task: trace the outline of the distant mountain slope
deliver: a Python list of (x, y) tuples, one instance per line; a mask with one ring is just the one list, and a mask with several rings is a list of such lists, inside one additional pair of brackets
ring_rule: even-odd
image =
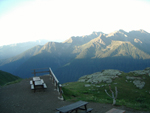
[(33, 69), (37, 68), (50, 67), (54, 70), (64, 65), (68, 62), (71, 61), (69, 60), (75, 57), (75, 56), (71, 54), (70, 55), (71, 48), (68, 48), (68, 46), (66, 46), (66, 44), (54, 42), (48, 42), (48, 43), (41, 47), (41, 49), (32, 57), (31, 57), (25, 62), (17, 69), (16, 69), (14, 73), (19, 76), (20, 75), (24, 78), (26, 78), (31, 76), (34, 74), (31, 74), (33, 70)]
[(121, 41), (126, 41), (130, 42), (135, 46), (141, 50), (149, 54), (150, 54), (150, 49), (149, 51), (150, 45), (150, 33), (147, 32), (143, 30), (134, 31), (126, 32), (122, 30), (118, 30), (120, 31), (116, 31), (111, 33), (105, 36), (108, 38), (112, 40)]
[(5, 59), (10, 58), (14, 56), (18, 55), (31, 48), (37, 45), (43, 45), (49, 41), (47, 40), (36, 40), (38, 41), (28, 42), (20, 43), (8, 45), (0, 46), (0, 59)]
[(3, 85), (9, 82), (15, 81), (16, 80), (20, 78), (11, 74), (0, 70), (0, 85)]
[(90, 35), (85, 36), (81, 37), (73, 37), (61, 43), (55, 42), (49, 42), (42, 46), (36, 46), (17, 56), (10, 59), (2, 60), (0, 62), (0, 69), (14, 74), (23, 78), (27, 78), (33, 76), (32, 72), (34, 68), (51, 67), (55, 74), (59, 79), (59, 81), (63, 82), (75, 81), (81, 76), (99, 71), (106, 69), (118, 69), (126, 72), (134, 70), (140, 70), (150, 66), (150, 50), (148, 49), (150, 46), (150, 34), (142, 30), (130, 32), (126, 32), (122, 30), (118, 30), (109, 34), (105, 34), (100, 32), (94, 32)]
[(131, 42), (127, 41), (119, 41), (113, 40), (108, 38), (103, 35), (100, 35), (100, 36), (83, 45), (79, 46), (78, 47), (74, 52), (75, 52), (79, 53), (76, 58), (80, 59), (81, 58), (102, 58), (109, 57), (122, 56), (126, 56), (136, 59), (150, 59), (150, 55), (146, 53), (134, 46)]
[(26, 51), (25, 52), (14, 57), (2, 60), (0, 60), (1, 71), (2, 70), (13, 74), (16, 74), (14, 72), (20, 65), (26, 61), (35, 54), (43, 47), (39, 45), (37, 46), (36, 46)]

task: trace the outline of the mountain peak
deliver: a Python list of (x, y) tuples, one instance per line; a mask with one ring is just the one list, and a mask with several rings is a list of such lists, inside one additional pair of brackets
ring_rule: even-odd
[(145, 31), (146, 30), (140, 29), (138, 30), (136, 30), (142, 33), (149, 33)]
[(97, 38), (99, 36), (105, 34), (101, 32), (93, 32), (92, 34), (83, 36), (73, 36), (71, 37), (67, 40), (62, 43), (69, 43), (73, 45), (79, 45), (77, 46), (82, 45), (86, 43), (87, 43), (93, 39)]
[(140, 33), (149, 34), (149, 33), (142, 29), (138, 29), (140, 30), (133, 30), (128, 33)]
[(125, 31), (121, 29), (120, 30), (109, 33), (106, 37), (109, 37), (114, 36), (118, 34), (124, 35), (126, 38), (128, 33)]
[(119, 32), (121, 32), (125, 34), (127, 34), (127, 32), (122, 29), (120, 29)]

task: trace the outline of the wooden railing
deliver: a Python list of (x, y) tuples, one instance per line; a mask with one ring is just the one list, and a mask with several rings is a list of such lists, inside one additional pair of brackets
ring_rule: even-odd
[(33, 69), (34, 71), (32, 74), (34, 74), (35, 77), (37, 73), (48, 73), (49, 72), (50, 74), (50, 71), (37, 71), (35, 70), (40, 70), (47, 69), (49, 68), (36, 68), (38, 69)]
[(62, 92), (63, 94), (62, 86), (59, 82), (58, 80), (51, 69), (52, 68), (49, 68), (50, 76), (52, 80), (52, 82), (54, 85), (56, 89), (59, 93), (60, 95), (60, 99), (62, 99), (63, 100)]
[[(59, 82), (57, 78), (54, 74), (51, 68), (40, 68), (38, 69), (34, 69), (34, 72), (31, 74), (34, 74), (35, 77), (37, 73), (49, 73), (50, 77), (50, 78), (52, 81), (52, 82), (54, 85), (56, 89), (60, 95), (59, 99), (63, 100), (63, 97), (62, 92), (63, 94), (62, 86)], [(42, 70), (43, 69), (49, 69), (49, 71), (35, 71), (38, 70)]]

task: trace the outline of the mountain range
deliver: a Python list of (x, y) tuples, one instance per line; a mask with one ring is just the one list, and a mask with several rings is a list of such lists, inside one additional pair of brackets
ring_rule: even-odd
[(75, 81), (82, 76), (107, 69), (118, 69), (122, 71), (127, 72), (134, 70), (138, 70), (143, 69), (150, 66), (150, 33), (143, 30), (140, 30), (127, 32), (123, 30), (120, 30), (107, 34), (100, 32), (93, 32), (92, 34), (84, 36), (71, 37), (65, 41), (60, 43), (56, 42), (48, 42), (44, 45), (38, 45), (31, 48), (20, 54), (10, 58), (4, 60), (0, 60), (0, 70), (6, 71), (13, 74), (23, 78), (27, 78), (33, 76), (32, 69), (47, 67), (51, 67), (54, 73), (57, 77), (60, 82), (62, 83)]

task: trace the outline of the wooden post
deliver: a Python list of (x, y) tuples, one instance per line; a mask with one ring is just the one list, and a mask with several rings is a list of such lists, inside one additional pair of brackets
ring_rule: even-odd
[(34, 68), (34, 76), (36, 76), (36, 73)]
[(60, 97), (63, 98), (62, 93), (62, 86), (63, 85), (59, 84), (59, 89)]

